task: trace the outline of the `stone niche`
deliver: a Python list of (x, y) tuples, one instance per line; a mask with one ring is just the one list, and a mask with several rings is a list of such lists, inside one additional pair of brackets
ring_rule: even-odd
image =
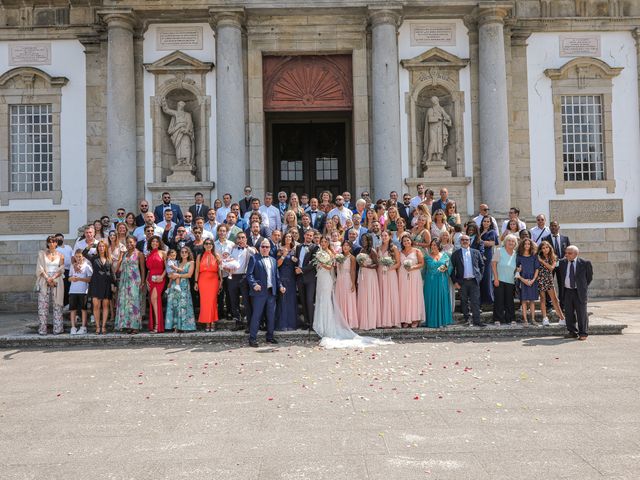
[[(468, 65), (469, 59), (462, 59), (437, 47), (429, 50), (414, 58), (400, 61), (404, 69), (409, 70), (410, 86), (405, 98), (405, 105), (408, 116), (409, 160), (410, 176), (404, 182), (412, 189), (419, 183), (430, 184), (436, 189), (442, 186), (449, 186), (450, 190), (458, 192), (457, 201), (462, 206), (461, 199), (466, 196), (466, 187), (472, 179), (464, 176), (464, 131), (463, 127), (464, 93), (460, 90), (459, 71)], [(442, 152), (441, 160), (435, 161), (426, 157), (425, 134), (427, 110), (432, 106), (431, 97), (437, 97), (441, 106), (449, 120), (447, 143)]]
[[(201, 191), (205, 197), (209, 195), (215, 184), (209, 180), (210, 163), (209, 126), (211, 115), (211, 98), (206, 91), (206, 75), (213, 67), (213, 63), (202, 62), (180, 51), (176, 51), (151, 64), (145, 64), (145, 69), (154, 75), (155, 85), (155, 96), (150, 97), (150, 112), (153, 128), (153, 182), (147, 185), (155, 200), (159, 200), (162, 192), (166, 190), (171, 192), (173, 200), (181, 205), (192, 201), (194, 192)], [(173, 116), (166, 111), (177, 111), (180, 102), (184, 102), (184, 111), (190, 114), (193, 126), (192, 154), (188, 164), (180, 164), (176, 156), (176, 148), (168, 132)], [(166, 102), (164, 111), (162, 101)]]

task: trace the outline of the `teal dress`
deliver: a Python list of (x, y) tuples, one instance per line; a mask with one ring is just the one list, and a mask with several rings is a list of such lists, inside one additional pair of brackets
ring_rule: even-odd
[(116, 315), (114, 321), (116, 330), (120, 331), (125, 330), (140, 330), (142, 317), (140, 298), (141, 282), (141, 275), (139, 265), (139, 255), (142, 255), (137, 249), (130, 256), (124, 255), (120, 269), (121, 270), (116, 308)]
[[(453, 323), (449, 282), (449, 276), (452, 271), (452, 267), (450, 258), (447, 254), (443, 252), (439, 261), (435, 261), (430, 255), (425, 255), (425, 273), (424, 294), (425, 302), (426, 320), (423, 326), (431, 328), (436, 328), (452, 324)], [(444, 265), (448, 269), (441, 273), (438, 269)]]
[[(167, 289), (167, 306), (165, 320), (165, 329), (168, 330), (176, 329), (180, 331), (192, 331), (196, 330), (196, 326), (189, 279), (181, 277), (179, 285), (181, 290), (174, 289), (174, 281)], [(187, 264), (184, 270), (177, 269), (177, 273), (181, 274), (188, 273), (193, 264)]]

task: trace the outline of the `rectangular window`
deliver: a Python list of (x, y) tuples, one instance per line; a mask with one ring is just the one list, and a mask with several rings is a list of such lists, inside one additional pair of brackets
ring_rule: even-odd
[(325, 157), (316, 157), (316, 180), (338, 180), (338, 159), (335, 157), (323, 156)]
[(51, 104), (39, 104), (35, 105), (10, 105), (9, 112), (10, 122), (9, 146), (10, 152), (10, 191), (15, 192), (44, 192), (53, 190), (53, 117)]
[(562, 134), (563, 156), (564, 181), (594, 181), (605, 180), (602, 96), (598, 95), (561, 95), (561, 104)]

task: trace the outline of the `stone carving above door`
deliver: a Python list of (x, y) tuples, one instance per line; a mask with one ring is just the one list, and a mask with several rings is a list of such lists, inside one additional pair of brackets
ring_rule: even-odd
[(263, 61), (264, 111), (340, 111), (351, 110), (353, 104), (352, 71), (351, 55), (329, 55), (325, 56), (307, 55), (297, 56), (264, 56)]

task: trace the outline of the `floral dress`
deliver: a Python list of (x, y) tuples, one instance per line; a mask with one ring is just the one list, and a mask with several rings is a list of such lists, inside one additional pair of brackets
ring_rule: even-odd
[[(190, 286), (190, 282), (188, 278), (179, 278), (179, 290), (173, 287), (167, 289), (167, 303), (165, 321), (165, 329), (169, 330), (174, 329), (181, 331), (192, 331), (196, 330), (196, 326)], [(178, 267), (175, 273), (182, 274), (188, 273), (193, 266), (193, 263), (187, 263), (184, 268)]]
[(140, 294), (141, 284), (141, 275), (139, 267), (139, 256), (141, 253), (136, 250), (130, 255), (125, 254), (122, 261), (115, 320), (114, 320), (116, 330), (126, 330), (124, 329), (139, 330), (141, 327), (141, 298)]

